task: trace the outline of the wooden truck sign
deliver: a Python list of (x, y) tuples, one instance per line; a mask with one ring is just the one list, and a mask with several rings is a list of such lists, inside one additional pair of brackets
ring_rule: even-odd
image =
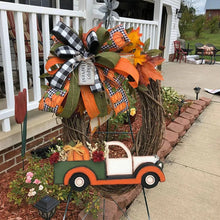
[(74, 190), (78, 191), (82, 191), (89, 185), (109, 185), (132, 184), (142, 184), (143, 187), (148, 188), (152, 188), (156, 186), (160, 182), (165, 182), (165, 177), (162, 171), (163, 163), (159, 159), (158, 155), (150, 156), (132, 156), (130, 150), (122, 142), (114, 141), (106, 142), (106, 146), (108, 147), (112, 145), (122, 147), (128, 156), (125, 158), (109, 158), (109, 155), (106, 156), (106, 160), (99, 162), (93, 162), (92, 160), (84, 161), (69, 161), (59, 162), (54, 165), (54, 183), (59, 184), (70, 185)]

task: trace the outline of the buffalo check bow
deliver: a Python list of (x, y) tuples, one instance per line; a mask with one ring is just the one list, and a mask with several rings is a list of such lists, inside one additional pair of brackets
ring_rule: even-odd
[[(50, 87), (60, 89), (63, 87), (65, 81), (70, 73), (79, 65), (82, 60), (86, 60), (94, 58), (92, 53), (99, 45), (97, 36), (95, 32), (91, 31), (88, 35), (86, 39), (89, 51), (86, 50), (81, 39), (79, 37), (73, 30), (62, 22), (58, 22), (58, 24), (53, 28), (52, 32), (56, 38), (66, 45), (62, 46), (61, 46), (56, 49), (55, 52), (56, 55), (61, 58), (68, 59), (61, 67), (56, 73), (50, 83)], [(92, 91), (103, 91), (103, 88), (98, 75), (97, 71), (94, 72), (95, 76), (95, 84), (90, 87)]]

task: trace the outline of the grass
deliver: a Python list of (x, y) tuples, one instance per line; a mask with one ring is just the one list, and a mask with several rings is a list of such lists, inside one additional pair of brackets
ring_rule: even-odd
[[(193, 31), (189, 31), (184, 34), (185, 35), (184, 40), (185, 38), (187, 44), (188, 42), (190, 46), (190, 49), (193, 49), (192, 54), (195, 54), (195, 43), (210, 44), (216, 45), (214, 46), (219, 49), (220, 49), (220, 30), (217, 32), (212, 34), (207, 31), (203, 31), (200, 36), (199, 38), (196, 38), (194, 33)], [(220, 56), (217, 56), (216, 59), (218, 61), (220, 61)], [(220, 55), (220, 51), (218, 54)]]

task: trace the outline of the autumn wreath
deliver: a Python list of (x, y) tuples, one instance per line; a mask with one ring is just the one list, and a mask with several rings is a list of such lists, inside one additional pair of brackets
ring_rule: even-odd
[[(73, 140), (81, 141), (85, 147), (87, 142), (89, 142), (96, 129), (113, 116), (129, 110), (129, 101), (122, 83), (126, 81), (130, 89), (136, 92), (141, 102), (142, 118), (142, 125), (136, 137), (132, 152), (138, 155), (146, 155), (155, 154), (160, 146), (163, 128), (163, 109), (161, 104), (160, 89), (160, 80), (164, 79), (156, 67), (163, 62), (163, 58), (159, 56), (160, 50), (149, 50), (150, 40), (148, 39), (144, 44), (140, 40), (141, 35), (139, 28), (135, 29), (131, 28), (125, 30), (123, 26), (119, 25), (108, 30), (104, 28), (100, 25), (91, 29), (86, 33), (82, 33), (78, 34), (73, 30), (62, 22), (58, 22), (52, 31), (54, 43), (51, 49), (46, 66), (47, 74), (44, 75), (50, 82), (46, 91), (39, 103), (39, 110), (52, 112), (61, 117), (64, 127), (64, 141), (67, 143)], [(117, 193), (124, 192), (132, 188), (131, 186), (106, 186), (101, 189), (107, 192), (112, 191)]]

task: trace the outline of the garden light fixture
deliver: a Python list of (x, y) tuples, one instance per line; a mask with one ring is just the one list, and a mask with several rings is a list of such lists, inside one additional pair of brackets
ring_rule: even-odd
[(178, 117), (181, 113), (181, 109), (184, 103), (184, 99), (181, 99), (181, 100), (178, 105)]
[(180, 9), (176, 9), (176, 14), (178, 19), (181, 19), (182, 15), (182, 13)]
[(200, 87), (195, 87), (194, 90), (196, 94), (196, 100), (198, 100), (198, 95), (201, 89)]
[(35, 204), (34, 207), (38, 209), (39, 213), (39, 214), (42, 218), (46, 220), (50, 220), (55, 213), (56, 207), (59, 203), (59, 201), (49, 196), (46, 196), (44, 197)]

